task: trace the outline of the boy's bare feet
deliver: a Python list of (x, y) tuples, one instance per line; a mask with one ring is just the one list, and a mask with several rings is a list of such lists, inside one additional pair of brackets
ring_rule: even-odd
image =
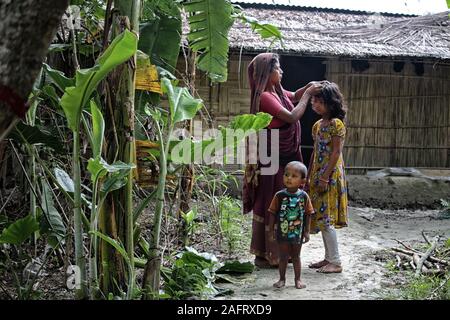
[(285, 280), (280, 280), (275, 283), (272, 285), (276, 288), (281, 288), (285, 286)]
[(341, 273), (343, 269), (341, 266), (334, 264), (330, 263), (326, 265), (317, 270), (317, 272), (322, 273)]
[(306, 287), (307, 286), (300, 281), (301, 280), (296, 280), (295, 283), (295, 287), (298, 289), (302, 289)]
[(323, 267), (329, 264), (330, 263), (326, 260), (322, 260), (322, 261), (314, 263), (309, 264), (308, 267), (311, 268), (318, 269)]

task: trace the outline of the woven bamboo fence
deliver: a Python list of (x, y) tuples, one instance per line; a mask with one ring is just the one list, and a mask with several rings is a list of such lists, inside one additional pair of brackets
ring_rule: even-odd
[(349, 167), (428, 167), (441, 168), (450, 166), (450, 65), (440, 64), (423, 63), (423, 75), (418, 75), (412, 63), (406, 62), (402, 71), (396, 72), (393, 68), (393, 61), (369, 61), (370, 65), (369, 69), (359, 72), (352, 69), (350, 60), (331, 59), (327, 61), (327, 79), (335, 82), (340, 86), (349, 107), (347, 122), (348, 133), (344, 149), (344, 159)]
[[(330, 58), (325, 61), (327, 66), (326, 79), (335, 82), (339, 85), (348, 105), (347, 135), (344, 147), (344, 159), (347, 167), (354, 168), (409, 167), (450, 168), (450, 64), (423, 62), (423, 75), (416, 74), (415, 66), (405, 58), (403, 70), (397, 72), (393, 70), (394, 60), (369, 60), (370, 67), (363, 72), (352, 70), (351, 59)], [(247, 67), (253, 56), (242, 55), (240, 59), (236, 56), (230, 56), (228, 82), (211, 87), (205, 75), (198, 74), (196, 84), (197, 93), (203, 98), (209, 114), (207, 122), (213, 126), (226, 125), (233, 116), (249, 112), (250, 94), (247, 78)], [(227, 166), (227, 169), (238, 168), (240, 166)]]

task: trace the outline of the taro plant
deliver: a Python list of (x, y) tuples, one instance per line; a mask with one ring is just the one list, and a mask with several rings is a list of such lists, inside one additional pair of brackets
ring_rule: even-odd
[[(29, 299), (35, 296), (36, 291), (34, 287), (39, 276), (47, 263), (49, 258), (61, 242), (65, 231), (64, 225), (59, 221), (60, 217), (51, 203), (46, 203), (45, 208), (51, 216), (45, 216), (48, 214), (40, 214), (40, 210), (37, 210), (37, 218), (31, 213), (24, 217), (19, 219), (3, 228), (0, 235), (0, 252), (5, 256), (5, 262), (4, 266), (9, 270), (13, 277), (16, 290), (17, 300)], [(33, 240), (34, 234), (47, 234), (49, 244), (40, 257), (33, 257), (28, 254), (26, 248), (26, 244), (28, 240)], [(48, 196), (45, 189), (43, 198)], [(8, 294), (11, 299), (15, 298)], [(56, 232), (59, 228), (59, 234)]]
[[(17, 220), (2, 230), (0, 237), (0, 250), (4, 255), (6, 260), (5, 263), (6, 268), (10, 270), (14, 278), (18, 299), (26, 299), (31, 291), (31, 286), (28, 284), (28, 288), (24, 287), (19, 274), (16, 270), (17, 266), (21, 266), (23, 260), (30, 261), (28, 257), (24, 259), (25, 254), (22, 249), (22, 244), (29, 239), (33, 237), (34, 233), (39, 230), (39, 224), (35, 217), (31, 213), (23, 218)], [(13, 263), (12, 258), (9, 253), (11, 248), (14, 248), (16, 252), (15, 263)]]
[(181, 212), (181, 216), (184, 221), (184, 225), (185, 229), (183, 233), (183, 239), (182, 241), (184, 246), (187, 246), (189, 243), (189, 237), (194, 233), (195, 227), (195, 220), (197, 217), (197, 210), (198, 209), (194, 208), (187, 212), (188, 213)]
[(222, 265), (214, 255), (209, 253), (199, 253), (194, 248), (186, 247), (185, 250), (178, 254), (171, 269), (165, 268), (162, 269), (162, 274), (164, 281), (164, 291), (167, 296), (173, 299), (185, 299), (191, 297), (205, 298), (217, 295), (220, 291), (213, 285), (216, 278), (215, 273)]

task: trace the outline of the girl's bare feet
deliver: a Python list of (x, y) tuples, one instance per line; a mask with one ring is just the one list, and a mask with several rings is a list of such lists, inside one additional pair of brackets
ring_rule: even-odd
[(322, 260), (322, 261), (314, 263), (309, 264), (308, 267), (311, 268), (318, 269), (323, 267), (329, 264), (330, 263), (326, 260)]
[(272, 285), (276, 288), (281, 288), (285, 286), (285, 280), (280, 280)]
[(296, 280), (295, 283), (295, 287), (298, 289), (302, 289), (306, 287), (307, 286), (300, 281), (301, 280)]
[(341, 273), (343, 269), (341, 266), (334, 264), (330, 263), (326, 265), (317, 270), (317, 272), (322, 273)]

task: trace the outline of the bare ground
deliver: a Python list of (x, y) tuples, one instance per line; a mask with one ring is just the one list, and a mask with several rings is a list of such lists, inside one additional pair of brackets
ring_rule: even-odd
[[(431, 237), (439, 233), (446, 238), (450, 237), (450, 219), (442, 219), (439, 210), (413, 211), (409, 210), (388, 210), (350, 207), (349, 211), (350, 227), (338, 230), (339, 247), (344, 269), (342, 274), (321, 274), (307, 267), (308, 264), (322, 259), (324, 254), (321, 234), (312, 235), (310, 242), (303, 247), (301, 256), (302, 260), (302, 280), (308, 287), (300, 290), (294, 287), (292, 264), (288, 266), (286, 287), (277, 290), (271, 286), (278, 278), (278, 269), (260, 269), (248, 276), (242, 277), (239, 284), (223, 284), (222, 286), (233, 290), (234, 294), (217, 299), (256, 299), (289, 300), (306, 299), (313, 300), (328, 299), (332, 300), (355, 299), (382, 299), (399, 288), (395, 278), (388, 277), (386, 266), (386, 249), (399, 245), (395, 239), (411, 244), (423, 242), (420, 232), (424, 231)], [(244, 258), (251, 260), (253, 256), (249, 254)]]
[[(302, 250), (302, 280), (308, 287), (300, 290), (294, 287), (292, 264), (288, 266), (286, 287), (279, 289), (272, 288), (272, 284), (278, 280), (278, 269), (258, 269), (251, 274), (240, 277), (237, 284), (219, 284), (225, 288), (232, 289), (235, 293), (215, 299), (239, 300), (244, 299), (292, 300), (349, 299), (382, 299), (390, 296), (398, 290), (401, 279), (391, 275), (386, 267), (388, 256), (386, 250), (395, 246), (400, 246), (395, 239), (405, 242), (413, 246), (418, 243), (424, 243), (420, 233), (424, 230), (430, 239), (438, 233), (445, 238), (450, 238), (450, 219), (442, 219), (442, 213), (438, 210), (424, 210), (420, 211), (404, 210), (379, 209), (364, 207), (349, 207), (349, 227), (338, 230), (338, 238), (344, 270), (342, 274), (321, 274), (312, 269), (306, 268), (308, 264), (322, 259), (324, 254), (321, 234), (312, 235), (309, 243), (305, 244)], [(238, 258), (245, 261), (252, 261), (253, 257), (249, 252), (249, 244), (251, 229), (251, 215), (246, 215), (242, 224), (242, 235), (231, 256), (226, 247), (217, 243), (214, 236), (206, 234), (200, 227), (194, 238), (198, 239), (191, 244), (199, 251), (214, 253), (221, 261)], [(42, 276), (37, 287), (41, 293), (33, 299), (74, 299), (73, 292), (65, 288), (64, 268), (50, 265)], [(9, 298), (0, 291), (0, 300)], [(12, 286), (6, 285), (7, 291), (14, 292)], [(212, 221), (205, 221), (204, 226), (210, 226)], [(138, 275), (143, 271), (139, 270)]]

